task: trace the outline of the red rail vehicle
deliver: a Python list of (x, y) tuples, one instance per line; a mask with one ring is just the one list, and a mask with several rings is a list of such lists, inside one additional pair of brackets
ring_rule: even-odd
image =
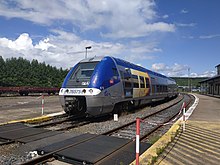
[(24, 95), (26, 96), (30, 93), (48, 93), (50, 96), (50, 94), (54, 94), (58, 93), (60, 88), (55, 88), (57, 87), (52, 88), (46, 87), (0, 87), (0, 94), (7, 93), (18, 93), (22, 96)]

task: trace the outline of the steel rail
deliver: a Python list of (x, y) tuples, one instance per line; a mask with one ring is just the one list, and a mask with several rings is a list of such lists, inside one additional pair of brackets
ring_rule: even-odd
[[(177, 104), (183, 100), (184, 98), (183, 96), (180, 100), (171, 105), (169, 105), (169, 106), (158, 111), (152, 113), (148, 115), (141, 118), (141, 120), (143, 120), (152, 116), (167, 109), (168, 109), (173, 106)], [(137, 121), (135, 120), (126, 124), (111, 130), (104, 133), (102, 134), (105, 135), (110, 135), (112, 133), (117, 131), (130, 125), (135, 123)]]
[[(77, 120), (84, 119), (82, 118), (86, 116), (65, 116), (63, 117), (67, 117), (58, 121), (50, 122), (37, 125), (35, 125), (31, 126), (31, 125), (32, 124), (28, 125), (34, 128), (40, 128), (44, 127), (51, 126), (63, 123), (64, 122), (76, 120), (79, 119)], [(55, 117), (54, 119), (56, 119)]]

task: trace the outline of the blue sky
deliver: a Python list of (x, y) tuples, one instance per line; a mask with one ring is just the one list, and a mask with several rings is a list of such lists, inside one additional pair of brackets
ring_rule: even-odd
[(215, 66), (220, 63), (219, 53), (220, 51), (220, 22), (218, 17), (220, 14), (219, 8), (220, 4), (220, 0), (154, 0), (59, 0), (19, 0), (15, 1), (11, 0), (0, 0), (0, 54), (4, 59), (14, 57), (22, 57), (30, 60), (35, 59), (57, 67), (69, 68), (85, 57), (85, 46), (92, 46), (92, 49), (88, 50), (88, 57), (109, 55), (124, 59), (142, 66), (169, 76), (187, 76), (190, 67), (190, 76), (194, 77), (213, 76), (216, 74)]

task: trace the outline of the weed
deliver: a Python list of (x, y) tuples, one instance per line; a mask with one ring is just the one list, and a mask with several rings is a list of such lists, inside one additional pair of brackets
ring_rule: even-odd
[(149, 143), (152, 145), (153, 144), (160, 139), (160, 136), (155, 136), (149, 139)]

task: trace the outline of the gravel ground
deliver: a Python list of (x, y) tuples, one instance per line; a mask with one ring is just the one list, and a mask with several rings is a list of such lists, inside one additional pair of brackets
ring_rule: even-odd
[[(183, 97), (181, 96), (180, 96), (176, 98), (166, 103), (165, 103), (152, 107), (149, 106), (139, 110), (135, 113), (132, 113), (120, 116), (118, 122), (111, 120), (95, 122), (76, 128), (72, 129), (67, 132), (69, 132), (77, 134), (86, 133), (96, 134), (100, 134), (108, 131), (118, 127), (121, 125), (128, 123), (134, 120), (138, 117), (142, 117), (152, 113), (156, 111), (158, 111), (164, 108), (169, 106), (178, 101)], [(22, 144), (10, 144), (8, 145), (0, 146), (0, 164), (18, 164), (25, 161), (25, 160), (29, 160), (33, 155), (29, 154), (29, 150), (21, 152), (24, 154), (20, 155), (19, 150)]]
[(129, 114), (120, 116), (118, 121), (117, 122), (113, 120), (104, 121), (100, 122), (96, 122), (89, 124), (76, 128), (70, 130), (68, 131), (75, 132), (86, 133), (97, 134), (101, 134), (108, 131), (118, 127), (122, 125), (130, 122), (135, 120), (137, 117), (141, 118), (149, 114), (153, 113), (162, 109), (169, 106), (178, 101), (183, 97), (180, 96), (169, 102), (155, 106), (156, 107), (149, 107), (149, 106), (139, 110), (134, 113)]

